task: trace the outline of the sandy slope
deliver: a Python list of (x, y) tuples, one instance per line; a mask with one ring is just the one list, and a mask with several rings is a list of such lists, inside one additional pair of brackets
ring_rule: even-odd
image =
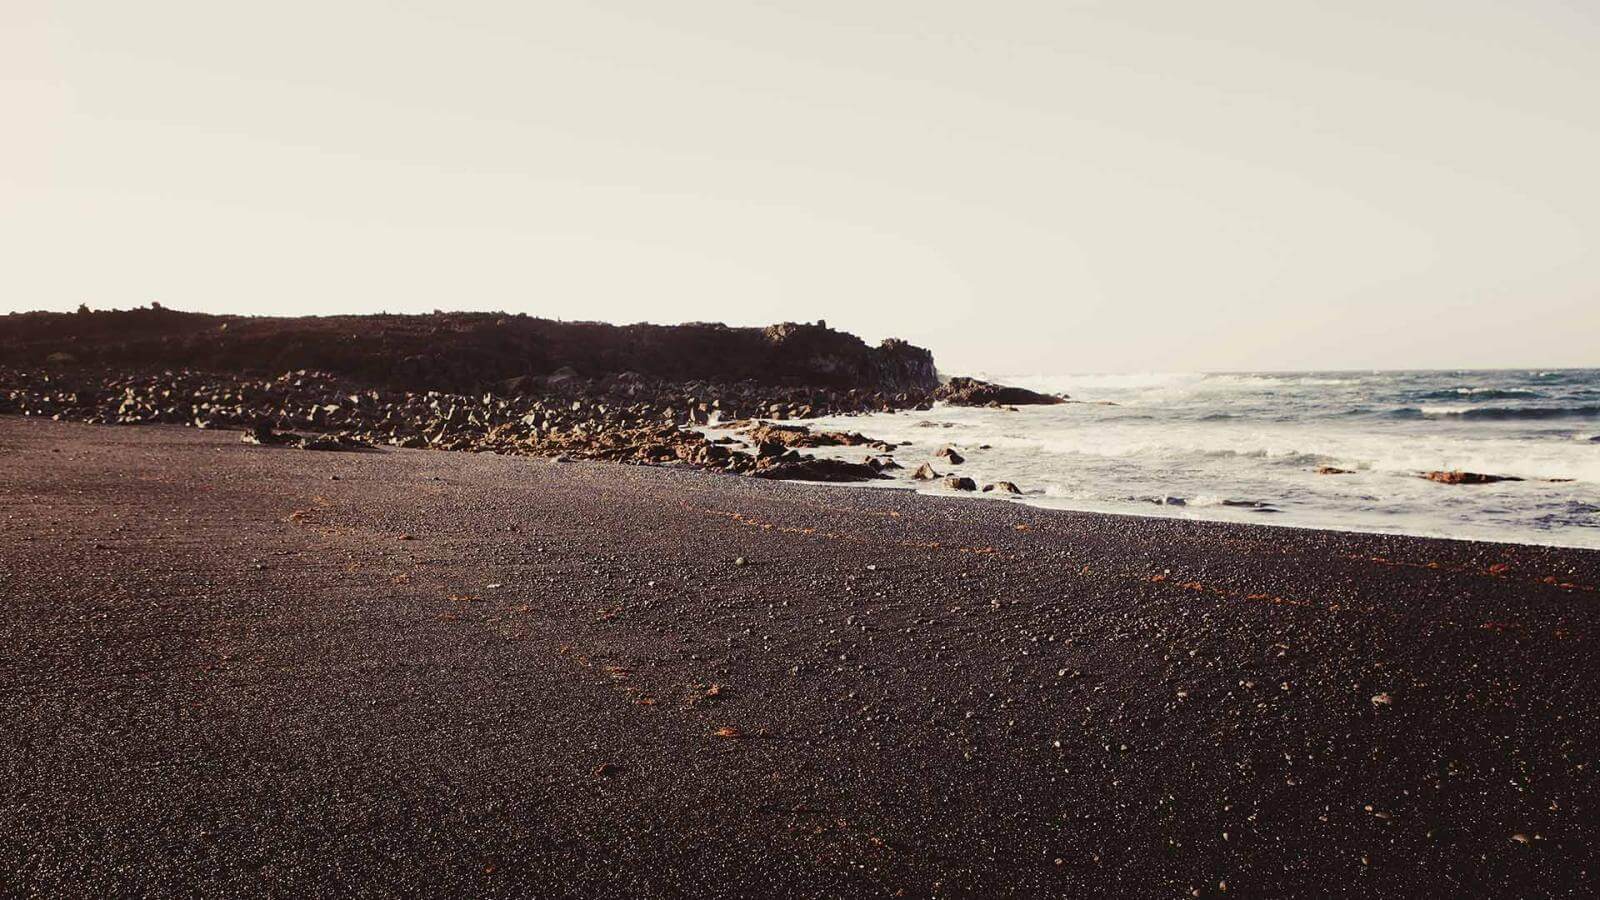
[(1595, 804), (1600, 553), (1101, 516), (664, 470), (419, 451), (325, 454), (241, 445), (230, 432), (80, 426), (6, 418), (0, 434), (0, 893), (87, 895), (344, 892), (408, 895), (1182, 895), (1200, 893), (1397, 895), (1594, 893), (1600, 815)]

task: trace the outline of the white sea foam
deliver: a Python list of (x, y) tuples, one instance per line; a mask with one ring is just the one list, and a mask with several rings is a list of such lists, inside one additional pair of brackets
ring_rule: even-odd
[[(1600, 373), (1564, 372), (1538, 378), (1540, 394), (1522, 384), (1536, 378), (1530, 373), (1237, 374), (1156, 373), (1101, 376), (996, 376), (992, 380), (1114, 402), (1114, 406), (1080, 403), (1006, 410), (939, 407), (933, 411), (854, 417), (828, 423), (896, 442), (915, 442), (896, 454), (908, 470), (926, 458), (945, 471), (934, 453), (946, 443), (957, 445), (968, 458), (958, 470), (980, 481), (1010, 479), (1029, 491), (1027, 501), (1075, 508), (1256, 521), (1303, 525), (1600, 547), (1600, 446), (1591, 420), (1519, 416), (1520, 404), (1566, 404), (1549, 384), (1559, 380), (1574, 392), (1600, 387)], [(1454, 469), (1518, 477), (1527, 481), (1472, 487), (1443, 486), (1417, 477), (1425, 471)], [(1477, 402), (1416, 403), (1409, 397), (1492, 394), (1492, 418), (1461, 415), (1485, 406)], [(1322, 465), (1352, 471), (1347, 475), (1318, 475)], [(1278, 511), (1272, 515), (1242, 504), (1265, 504)], [(1402, 409), (1421, 410), (1406, 417), (1392, 413)]]

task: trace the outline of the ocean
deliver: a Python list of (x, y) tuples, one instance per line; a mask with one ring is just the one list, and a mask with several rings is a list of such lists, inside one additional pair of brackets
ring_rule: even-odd
[[(896, 452), (901, 485), (941, 494), (955, 491), (909, 480), (910, 470), (926, 459), (942, 473), (966, 474), (983, 484), (1004, 478), (1026, 491), (1019, 501), (1058, 508), (1444, 537), (1600, 548), (1600, 370), (1412, 371), (1023, 376), (985, 373), (984, 379), (1070, 395), (1076, 403), (1012, 410), (942, 407), (927, 411), (822, 419), (813, 427), (854, 430), (889, 441), (914, 443)], [(1524, 479), (1483, 485), (1446, 485), (1419, 476), (1431, 470), (1459, 470)], [(949, 443), (967, 458), (960, 466), (946, 466), (933, 453)], [(1317, 474), (1322, 466), (1348, 470), (1350, 474)], [(831, 454), (859, 458), (860, 447)]]

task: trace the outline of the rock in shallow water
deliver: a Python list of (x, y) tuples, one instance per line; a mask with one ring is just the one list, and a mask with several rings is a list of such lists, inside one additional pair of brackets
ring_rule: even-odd
[(1486, 484), (1500, 482), (1523, 481), (1520, 477), (1506, 476), (1469, 472), (1457, 470), (1433, 471), (1423, 473), (1422, 477), (1435, 482), (1454, 485), (1467, 484)]

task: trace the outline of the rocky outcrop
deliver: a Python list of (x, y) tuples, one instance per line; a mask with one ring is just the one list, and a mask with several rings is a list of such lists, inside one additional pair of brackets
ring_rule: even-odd
[(11, 314), (0, 318), (0, 358), (15, 366), (83, 364), (130, 369), (193, 369), (260, 376), (298, 369), (324, 371), (380, 389), (474, 393), (492, 389), (503, 394), (545, 391), (568, 380), (592, 381), (629, 374), (646, 380), (730, 384), (747, 381), (766, 387), (800, 387), (916, 394), (905, 405), (914, 405), (939, 384), (930, 352), (893, 338), (871, 348), (857, 337), (817, 324), (784, 323), (763, 329), (700, 323), (670, 326), (565, 322), (501, 313), (454, 313), (286, 318), (217, 316), (153, 308), (122, 311)]
[(1059, 404), (1067, 401), (1064, 396), (1044, 394), (1022, 388), (1000, 385), (966, 377), (954, 377), (934, 390), (933, 395), (934, 399), (953, 405), (964, 406), (998, 406)]

